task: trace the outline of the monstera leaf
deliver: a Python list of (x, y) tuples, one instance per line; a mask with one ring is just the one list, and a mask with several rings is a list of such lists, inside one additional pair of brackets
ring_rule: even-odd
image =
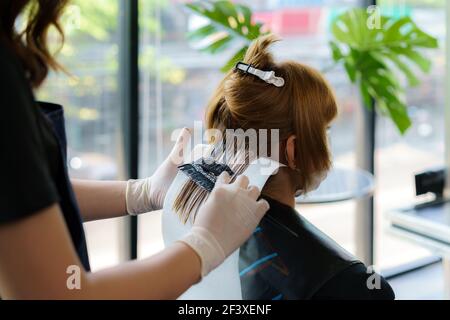
[(228, 1), (195, 1), (187, 4), (185, 6), (200, 16), (207, 18), (207, 23), (193, 31), (188, 33), (188, 40), (202, 44), (200, 50), (213, 54), (219, 53), (227, 49), (236, 42), (244, 43), (232, 56), (221, 69), (224, 73), (229, 70), (239, 61), (242, 60), (250, 42), (265, 33), (261, 31), (262, 24), (252, 22), (252, 11), (246, 6)]
[(342, 14), (333, 22), (331, 30), (334, 39), (330, 43), (333, 58), (336, 63), (342, 63), (351, 82), (358, 84), (362, 96), (367, 107), (371, 107), (373, 98), (380, 112), (390, 117), (403, 135), (411, 124), (405, 100), (404, 88), (398, 75), (403, 75), (409, 86), (417, 86), (420, 82), (416, 74), (418, 69), (425, 73), (430, 71), (431, 63), (420, 50), (426, 48), (438, 48), (437, 40), (420, 29), (409, 16), (395, 19), (387, 16), (380, 16), (376, 23), (369, 23), (373, 17), (363, 9), (352, 9)]

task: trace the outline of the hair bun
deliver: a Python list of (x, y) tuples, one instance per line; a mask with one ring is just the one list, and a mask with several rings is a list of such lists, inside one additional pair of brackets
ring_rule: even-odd
[(278, 37), (273, 34), (268, 35), (259, 37), (252, 42), (247, 51), (244, 58), (243, 62), (250, 64), (258, 68), (266, 68), (271, 67), (274, 63), (274, 59), (272, 54), (269, 50), (270, 46), (274, 43), (280, 40)]

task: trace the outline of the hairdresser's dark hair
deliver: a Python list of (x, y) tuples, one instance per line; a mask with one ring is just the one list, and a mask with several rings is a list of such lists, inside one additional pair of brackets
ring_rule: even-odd
[[(49, 68), (55, 70), (62, 69), (53, 56), (49, 49), (48, 42), (48, 32), (51, 27), (55, 27), (61, 37), (62, 42), (64, 39), (64, 33), (58, 21), (68, 0), (0, 0), (0, 41), (10, 48), (14, 54), (18, 57), (24, 68), (31, 86), (35, 88), (40, 86), (48, 75)], [(18, 19), (23, 17), (26, 21), (25, 26), (23, 30), (17, 30), (17, 23)]]

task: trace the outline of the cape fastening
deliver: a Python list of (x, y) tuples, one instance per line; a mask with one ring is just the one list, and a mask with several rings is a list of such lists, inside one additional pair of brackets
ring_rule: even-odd
[(238, 62), (235, 67), (235, 69), (239, 70), (245, 73), (251, 74), (259, 78), (267, 83), (271, 84), (277, 87), (281, 87), (284, 86), (285, 80), (281, 77), (279, 77), (275, 76), (275, 72), (273, 71), (264, 71), (251, 66), (251, 64), (247, 64), (243, 62)]

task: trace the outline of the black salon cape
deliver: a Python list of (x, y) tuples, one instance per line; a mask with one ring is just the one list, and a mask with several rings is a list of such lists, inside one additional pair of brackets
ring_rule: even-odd
[(364, 265), (290, 207), (282, 204), (272, 199), (265, 197), (270, 205), (270, 209), (251, 237), (240, 249), (240, 259), (239, 266), (243, 300), (341, 299), (394, 300), (394, 293), (390, 286), (380, 275), (372, 273)]
[[(0, 42), (0, 176), (0, 224), (7, 224), (25, 218), (54, 204), (59, 204), (72, 241), (85, 270), (90, 270), (86, 243), (81, 217), (67, 171), (66, 150), (66, 140), (63, 109), (60, 105), (36, 102), (25, 73), (19, 61), (5, 45)], [(44, 233), (51, 231), (49, 227), (35, 232)], [(40, 250), (37, 246), (32, 250)]]

